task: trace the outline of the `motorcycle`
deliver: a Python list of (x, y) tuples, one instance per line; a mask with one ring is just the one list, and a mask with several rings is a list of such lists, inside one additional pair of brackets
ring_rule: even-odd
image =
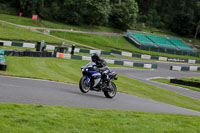
[(91, 91), (95, 91), (99, 92), (103, 91), (104, 95), (108, 98), (112, 98), (116, 95), (117, 91), (117, 88), (114, 82), (112, 81), (117, 80), (117, 75), (116, 73), (109, 70), (107, 70), (102, 73), (98, 72), (96, 68), (94, 67), (96, 67), (95, 63), (91, 62), (86, 65), (87, 66), (81, 67), (81, 68), (83, 76), (82, 77), (80, 80), (79, 85), (80, 91), (83, 93), (88, 93), (91, 89)]

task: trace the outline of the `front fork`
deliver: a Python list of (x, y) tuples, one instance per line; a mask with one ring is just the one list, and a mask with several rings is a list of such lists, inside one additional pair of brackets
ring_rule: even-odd
[(86, 85), (88, 86), (90, 82), (90, 79), (87, 75), (86, 77)]

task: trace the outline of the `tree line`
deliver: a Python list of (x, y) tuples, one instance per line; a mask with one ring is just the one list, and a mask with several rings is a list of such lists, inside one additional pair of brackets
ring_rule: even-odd
[(200, 0), (0, 0), (0, 3), (7, 3), (11, 6), (18, 9), (19, 12), (23, 12), (23, 16), (30, 16), (33, 14), (38, 14), (40, 18), (53, 21), (56, 21), (68, 24), (79, 25), (86, 25), (95, 26), (93, 25), (102, 26), (110, 26), (118, 28), (124, 30), (130, 29), (134, 27), (135, 23), (143, 23), (147, 27), (153, 27), (161, 29), (167, 29), (176, 33), (187, 36), (192, 36), (197, 35), (200, 28)]

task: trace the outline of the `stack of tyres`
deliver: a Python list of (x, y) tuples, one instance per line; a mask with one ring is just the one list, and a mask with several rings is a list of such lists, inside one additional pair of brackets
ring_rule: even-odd
[(44, 51), (32, 51), (28, 50), (24, 51), (20, 51), (6, 50), (5, 53), (6, 56), (22, 56), (37, 57), (52, 57), (52, 52)]

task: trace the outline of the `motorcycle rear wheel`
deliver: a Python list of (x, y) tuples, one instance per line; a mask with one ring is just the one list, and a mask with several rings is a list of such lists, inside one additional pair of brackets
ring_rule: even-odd
[(103, 91), (105, 96), (108, 98), (112, 98), (115, 97), (115, 96), (117, 92), (117, 88), (114, 82), (111, 82), (110, 84), (110, 88), (106, 90)]
[(86, 84), (86, 79), (88, 79), (84, 76), (80, 79), (79, 84), (80, 91), (83, 93), (85, 93), (89, 92), (90, 88), (89, 85)]

